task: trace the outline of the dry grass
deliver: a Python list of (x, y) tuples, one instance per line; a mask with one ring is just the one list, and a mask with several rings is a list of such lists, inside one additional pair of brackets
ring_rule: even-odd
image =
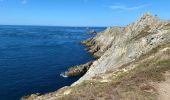
[(97, 99), (106, 100), (156, 100), (158, 95), (156, 90), (151, 84), (150, 86), (150, 82), (154, 81), (158, 82), (163, 81), (165, 80), (164, 75), (165, 72), (169, 70), (170, 70), (170, 50), (167, 51), (162, 54), (162, 56), (167, 55), (169, 56), (168, 59), (160, 59), (160, 56), (155, 56), (155, 57), (151, 59), (147, 59), (149, 56), (154, 55), (161, 49), (168, 46), (169, 48), (170, 44), (166, 44), (168, 45), (160, 46), (158, 48), (152, 49), (154, 50), (148, 53), (150, 54), (142, 56), (140, 59), (139, 59), (135, 68), (127, 72), (118, 72), (116, 76), (117, 77), (114, 77), (112, 82), (104, 83), (93, 81), (86, 81), (79, 85), (72, 87), (72, 92), (68, 95), (64, 97), (61, 98), (64, 100), (74, 100), (99, 100)]
[(154, 34), (147, 31), (151, 30), (150, 29), (150, 27), (149, 26), (145, 26), (145, 29), (144, 29), (137, 35), (130, 40), (130, 41), (134, 40), (135, 41), (143, 37), (145, 37), (150, 34)]
[[(170, 71), (170, 51), (169, 49), (165, 51), (160, 53), (159, 51), (163, 49), (163, 48), (170, 47), (170, 44), (166, 44), (158, 47), (154, 49), (150, 52), (148, 54), (144, 55), (135, 61), (130, 64), (126, 65), (128, 67), (135, 64), (135, 68), (125, 72), (123, 71), (119, 71), (115, 73), (113, 73), (112, 81), (103, 83), (98, 81), (93, 80), (91, 81), (85, 81), (82, 83), (78, 85), (67, 88), (72, 91), (69, 94), (65, 95), (61, 95), (60, 97), (57, 97), (57, 100), (156, 100), (158, 95), (158, 93), (154, 86), (149, 83), (153, 82), (157, 82), (164, 81), (165, 79), (164, 74), (166, 71)], [(64, 90), (59, 93), (63, 94), (63, 92), (68, 89), (64, 89)], [(153, 56), (155, 57), (150, 57)], [(110, 71), (109, 74), (111, 73)]]
[(170, 27), (170, 23), (166, 24), (168, 25), (164, 25)]

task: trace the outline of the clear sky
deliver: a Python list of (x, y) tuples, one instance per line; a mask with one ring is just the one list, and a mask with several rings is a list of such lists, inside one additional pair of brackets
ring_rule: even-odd
[(46, 25), (67, 26), (111, 26), (122, 25), (120, 26), (126, 25), (136, 20), (144, 13), (146, 12), (150, 12), (159, 16), (163, 19), (170, 19), (170, 0), (0, 0), (0, 24), (3, 25)]

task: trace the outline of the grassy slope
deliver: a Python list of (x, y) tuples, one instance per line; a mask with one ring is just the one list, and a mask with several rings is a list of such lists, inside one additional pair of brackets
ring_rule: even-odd
[[(102, 82), (102, 78), (99, 76), (94, 77), (94, 80), (86, 81), (78, 85), (64, 88), (52, 93), (47, 94), (40, 96), (34, 95), (36, 94), (27, 97), (23, 97), (29, 100), (39, 100), (38, 98), (42, 98), (40, 100), (46, 100), (50, 98), (50, 100), (156, 100), (158, 97), (158, 91), (154, 84), (160, 82), (165, 81), (165, 78), (164, 73), (166, 72), (170, 72), (170, 43), (167, 43), (167, 44), (160, 46), (157, 47), (152, 50), (148, 53), (144, 55), (143, 55), (138, 59), (137, 59), (133, 62), (123, 65), (119, 70), (115, 72), (111, 71), (105, 73), (105, 75), (109, 74), (110, 77), (108, 79), (112, 81)], [(134, 41), (139, 38), (144, 37), (148, 34), (152, 34), (151, 33), (143, 32), (146, 34), (136, 36), (135, 38), (130, 41), (134, 40)], [(125, 72), (124, 69), (128, 69)], [(169, 29), (169, 24), (167, 26)]]
[(132, 66), (130, 65), (135, 65), (135, 68), (126, 72), (116, 72), (117, 76), (113, 75), (112, 80), (111, 82), (101, 83), (103, 82), (93, 81), (86, 81), (79, 85), (70, 88), (71, 92), (66, 95), (60, 97), (60, 99), (65, 100), (75, 100), (79, 99), (83, 100), (99, 100), (97, 99), (104, 100), (113, 100), (111, 99), (119, 100), (123, 99), (124, 100), (153, 100), (157, 99), (157, 95), (158, 95), (156, 88), (150, 83), (155, 82), (165, 81), (164, 75), (164, 73), (170, 70), (170, 44), (165, 44), (167, 45), (160, 46), (154, 49), (150, 52), (129, 65), (128, 67)]

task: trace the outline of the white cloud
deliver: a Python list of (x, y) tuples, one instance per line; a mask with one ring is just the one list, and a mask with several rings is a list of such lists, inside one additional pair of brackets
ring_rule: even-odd
[(123, 5), (114, 5), (108, 7), (115, 10), (125, 11), (129, 11), (136, 10), (146, 7), (151, 5), (149, 4), (145, 4), (141, 5), (132, 7), (128, 7)]

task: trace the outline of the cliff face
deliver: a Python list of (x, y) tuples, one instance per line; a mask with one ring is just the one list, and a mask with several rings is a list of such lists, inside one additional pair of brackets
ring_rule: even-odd
[[(101, 74), (106, 72), (109, 71), (113, 71), (124, 65), (136, 60), (138, 58), (142, 55), (147, 53), (153, 49), (160, 45), (167, 44), (170, 40), (170, 21), (165, 21), (161, 20), (157, 17), (150, 15), (152, 14), (147, 13), (143, 15), (143, 17), (135, 23), (131, 24), (126, 27), (122, 28), (118, 27), (108, 28), (105, 32), (101, 33), (100, 33), (94, 38), (90, 40), (90, 44), (92, 44), (89, 51), (94, 53), (94, 55), (102, 56), (98, 59), (98, 60), (94, 62), (88, 72), (78, 81), (75, 84), (79, 83), (85, 80), (88, 80), (96, 76), (100, 76)], [(98, 48), (97, 50), (95, 49)]]
[(108, 27), (110, 28), (107, 28), (104, 32), (98, 33), (96, 37), (93, 38), (82, 42), (84, 44), (88, 46), (89, 46), (89, 52), (92, 53), (96, 58), (97, 56), (97, 58), (102, 56), (105, 52), (106, 51), (111, 47), (115, 38), (113, 38), (117, 35), (120, 35), (118, 34), (123, 32), (123, 28), (119, 27), (112, 27), (114, 28)]
[[(107, 28), (104, 32), (98, 33), (96, 37), (83, 42), (85, 44), (89, 47), (89, 52), (93, 53), (98, 59), (93, 62), (86, 74), (77, 81), (72, 86), (63, 88), (55, 92), (40, 96), (34, 95), (23, 98), (31, 100), (33, 99), (40, 100), (64, 100), (87, 100), (91, 99), (98, 100), (117, 100), (122, 99), (147, 100), (153, 100), (158, 99), (157, 94), (161, 94), (160, 88), (163, 84), (167, 84), (167, 80), (170, 80), (167, 76), (169, 76), (170, 64), (170, 20), (161, 20), (157, 17), (154, 16), (149, 13), (146, 13), (136, 22), (129, 25), (125, 27), (111, 27)], [(158, 84), (160, 81), (165, 83)], [(167, 92), (166, 88), (162, 88)], [(169, 98), (168, 96), (165, 98)], [(160, 96), (160, 100), (162, 99)]]

